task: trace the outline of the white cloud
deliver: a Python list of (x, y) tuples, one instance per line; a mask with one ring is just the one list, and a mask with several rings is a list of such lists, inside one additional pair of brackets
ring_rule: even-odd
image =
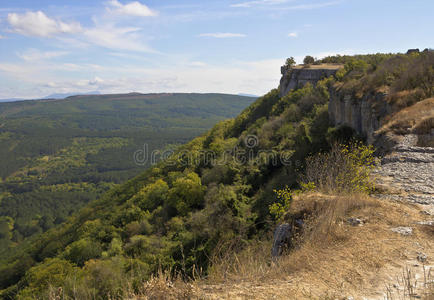
[(193, 67), (203, 67), (207, 66), (207, 64), (203, 62), (199, 61), (192, 61), (194, 62), (190, 62), (189, 65)]
[(288, 37), (295, 38), (299, 37), (298, 36), (298, 33), (296, 32), (290, 32), (288, 35)]
[(98, 85), (104, 83), (104, 80), (102, 79), (97, 76), (94, 79), (89, 81), (88, 84), (91, 85)]
[(109, 11), (112, 12), (122, 15), (134, 16), (141, 17), (146, 17), (157, 16), (158, 14), (156, 11), (152, 10), (147, 6), (137, 1), (131, 2), (127, 4), (123, 5), (119, 1), (115, 0), (112, 0), (107, 3), (113, 8), (108, 8)]
[(200, 36), (198, 37), (205, 37), (222, 38), (233, 38), (242, 37), (246, 37), (246, 35), (245, 34), (235, 33), (203, 33), (198, 35)]
[(248, 8), (253, 6), (262, 5), (275, 5), (285, 3), (289, 1), (287, 0), (259, 0), (255, 1), (250, 1), (239, 3), (233, 4), (229, 6), (232, 7), (237, 7)]
[[(30, 12), (23, 14), (10, 13), (8, 16), (8, 21), (13, 32), (29, 36), (37, 36), (47, 38), (55, 38), (59, 41), (71, 47), (80, 48), (85, 48), (91, 45), (112, 49), (125, 50), (141, 52), (150, 52), (157, 53), (148, 46), (143, 42), (144, 37), (138, 33), (142, 29), (134, 27), (121, 27), (115, 23), (98, 24), (96, 17), (93, 18), (94, 26), (86, 28), (75, 22), (67, 23), (47, 17), (42, 11)], [(22, 58), (27, 60), (49, 58), (59, 53), (48, 53), (46, 57), (40, 53), (35, 53), (29, 55), (21, 54)], [(121, 7), (123, 10), (127, 6), (131, 9), (129, 4)], [(144, 11), (138, 10), (138, 13), (143, 15)], [(61, 33), (68, 33), (71, 35), (65, 35)]]
[(128, 27), (117, 27), (112, 24), (108, 24), (104, 25), (98, 25), (93, 28), (88, 29), (84, 31), (84, 35), (87, 41), (92, 44), (111, 49), (128, 50), (143, 52), (156, 52), (143, 43), (141, 42), (141, 38), (139, 34), (140, 28)]
[(47, 16), (41, 11), (36, 12), (26, 12), (25, 14), (9, 13), (7, 19), (12, 28), (12, 30), (18, 33), (28, 36), (51, 37), (60, 34), (68, 34), (77, 33), (82, 30), (80, 23), (65, 23), (59, 20), (52, 19)]
[(304, 4), (295, 5), (286, 7), (282, 7), (279, 9), (284, 10), (308, 10), (321, 8), (336, 5), (341, 3), (345, 0), (337, 0), (339, 1), (334, 1), (318, 3)]
[(17, 53), (17, 55), (21, 58), (26, 61), (36, 61), (41, 60), (54, 58), (66, 55), (70, 52), (62, 51), (52, 51), (42, 52), (38, 50), (34, 49), (31, 49), (23, 53)]
[(1, 35), (0, 34), (0, 39), (4, 39), (6, 37)]
[[(71, 67), (62, 64), (58, 65), (53, 63), (27, 64), (0, 64), (0, 73), (2, 72), (10, 78), (14, 77), (20, 79), (20, 88), (12, 92), (0, 89), (0, 98), (20, 97), (35, 98), (54, 93), (83, 93), (97, 90), (103, 93), (125, 93), (134, 91), (146, 93), (157, 92), (198, 92), (245, 93), (260, 95), (278, 86), (280, 75), (279, 71), (284, 59), (269, 59), (258, 61), (234, 61), (220, 65), (206, 64), (196, 61), (184, 61), (173, 65), (169, 63), (151, 68), (146, 68), (139, 65), (101, 66), (95, 66), (84, 64), (74, 66), (78, 71), (73, 71)], [(69, 71), (58, 74), (60, 69)], [(96, 75), (88, 78), (88, 73)]]

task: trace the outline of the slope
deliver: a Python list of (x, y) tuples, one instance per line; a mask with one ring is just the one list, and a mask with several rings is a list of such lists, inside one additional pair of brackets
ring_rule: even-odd
[(139, 174), (151, 164), (151, 158), (139, 155), (134, 159), (133, 153), (147, 150), (149, 157), (154, 150), (168, 150), (186, 142), (207, 130), (220, 120), (235, 116), (255, 99), (233, 95), (215, 94), (140, 94), (134, 93), (121, 95), (94, 95), (70, 97), (64, 100), (49, 100), (27, 101), (0, 104), (0, 228), (0, 252), (19, 243), (24, 239), (47, 230), (60, 223), (85, 204), (99, 197), (110, 188)]
[(347, 127), (334, 128), (328, 117), (328, 103), (331, 91), (336, 89), (359, 90), (368, 93), (386, 85), (397, 93), (409, 88), (417, 91), (411, 100), (417, 102), (433, 95), (424, 89), (421, 82), (412, 80), (422, 72), (433, 73), (432, 64), (425, 65), (425, 58), (432, 58), (432, 52), (412, 55), (373, 55), (339, 58), (346, 66), (334, 76), (317, 82), (314, 86), (308, 83), (280, 98), (277, 88), (260, 98), (234, 119), (221, 122), (205, 134), (180, 147), (172, 156), (128, 182), (111, 190), (96, 201), (92, 202), (64, 223), (18, 249), (16, 254), (4, 260), (0, 273), (0, 287), (4, 288), (3, 297), (49, 297), (50, 287), (62, 287), (62, 293), (72, 298), (86, 299), (97, 295), (101, 298), (124, 298), (133, 293), (139, 293), (145, 279), (162, 269), (180, 273), (183, 277), (211, 276), (218, 266), (214, 261), (224, 253), (241, 253), (249, 244), (269, 235), (279, 219), (275, 217), (287, 203), (275, 197), (274, 189), (298, 188), (307, 157), (328, 150), (336, 142), (345, 142), (354, 138), (354, 131)]

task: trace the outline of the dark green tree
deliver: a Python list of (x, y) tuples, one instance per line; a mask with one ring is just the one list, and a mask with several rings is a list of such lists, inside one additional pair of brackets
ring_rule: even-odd
[(289, 67), (291, 67), (295, 65), (296, 63), (294, 58), (292, 57), (290, 57), (286, 59), (285, 65)]
[(304, 58), (303, 63), (308, 65), (309, 64), (313, 64), (315, 61), (314, 57), (308, 55)]

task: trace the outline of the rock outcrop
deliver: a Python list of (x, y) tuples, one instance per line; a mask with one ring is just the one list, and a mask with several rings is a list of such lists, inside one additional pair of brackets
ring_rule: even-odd
[(414, 145), (417, 143), (417, 136), (413, 135), (406, 135), (399, 145), (392, 148), (392, 152), (381, 159), (381, 162), (373, 172), (376, 178), (377, 185), (386, 187), (394, 193), (387, 194), (378, 194), (377, 197), (420, 204), (429, 212), (434, 209), (434, 148), (428, 147), (418, 147)]
[(274, 258), (278, 257), (282, 255), (285, 249), (289, 249), (291, 247), (292, 231), (292, 227), (290, 224), (284, 223), (286, 224), (281, 224), (276, 228), (274, 232), (273, 243), (271, 253)]
[[(335, 88), (331, 88), (328, 108), (329, 118), (332, 124), (336, 126), (342, 125), (346, 125), (352, 128), (360, 135), (366, 137), (368, 143), (374, 145), (378, 154), (383, 154), (389, 152), (399, 141), (394, 134), (390, 134), (386, 131), (381, 132), (377, 132), (389, 118), (385, 118), (400, 111), (387, 101), (387, 93), (379, 92), (371, 93), (367, 93), (361, 97), (356, 97), (350, 92), (346, 92)], [(310, 83), (314, 85), (321, 79), (334, 75), (343, 66), (338, 64), (321, 64), (319, 65), (300, 65), (292, 67), (286, 66), (281, 67), (282, 77), (280, 81), (279, 91), (281, 97), (287, 95), (291, 90), (303, 87), (306, 83)], [(429, 133), (417, 133), (417, 145), (422, 146), (428, 146), (432, 147), (434, 144), (434, 129)], [(409, 133), (413, 133), (411, 129)]]
[[(350, 95), (344, 94), (332, 89), (331, 91), (329, 106), (329, 117), (333, 124), (337, 125), (348, 125), (361, 135), (366, 136), (369, 143), (374, 142), (374, 132), (380, 128), (382, 118), (391, 112), (391, 107), (385, 100), (386, 93), (378, 93), (374, 95), (367, 95), (360, 99), (356, 99)], [(303, 87), (308, 82), (314, 85), (321, 79), (334, 75), (343, 66), (338, 64), (320, 64), (322, 65), (300, 66), (291, 67), (285, 66), (281, 67), (282, 76), (279, 88), (281, 98), (289, 93), (292, 89)]]
[(375, 131), (379, 129), (382, 125), (381, 120), (388, 114), (392, 113), (392, 108), (385, 99), (386, 94), (382, 93), (377, 93), (373, 95), (367, 94), (360, 99), (356, 99), (350, 95), (340, 93), (333, 89), (330, 94), (330, 100), (328, 108), (329, 116), (332, 123), (337, 126), (342, 125), (346, 125), (351, 127), (359, 134), (367, 138), (367, 142), (371, 144), (374, 143), (375, 137)]
[(324, 64), (320, 65), (316, 65), (304, 66), (304, 65), (292, 67), (286, 66), (282, 66), (281, 69), (282, 78), (281, 79), (279, 88), (280, 92), (280, 96), (282, 97), (289, 93), (292, 89), (296, 88), (300, 88), (304, 86), (308, 82), (315, 84), (320, 80), (326, 77), (334, 75), (337, 71), (343, 65)]

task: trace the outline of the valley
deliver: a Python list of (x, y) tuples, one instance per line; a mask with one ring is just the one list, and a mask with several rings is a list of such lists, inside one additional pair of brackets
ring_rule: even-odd
[(149, 156), (153, 151), (173, 150), (206, 131), (217, 122), (234, 116), (251, 103), (254, 98), (220, 94), (141, 94), (133, 93), (118, 95), (87, 95), (73, 96), (59, 100), (37, 100), (0, 104), (0, 253), (8, 250), (26, 239), (46, 231), (56, 225), (60, 224), (86, 204), (100, 197), (109, 190), (142, 172), (151, 165), (151, 161), (134, 161), (134, 153), (146, 148)]

